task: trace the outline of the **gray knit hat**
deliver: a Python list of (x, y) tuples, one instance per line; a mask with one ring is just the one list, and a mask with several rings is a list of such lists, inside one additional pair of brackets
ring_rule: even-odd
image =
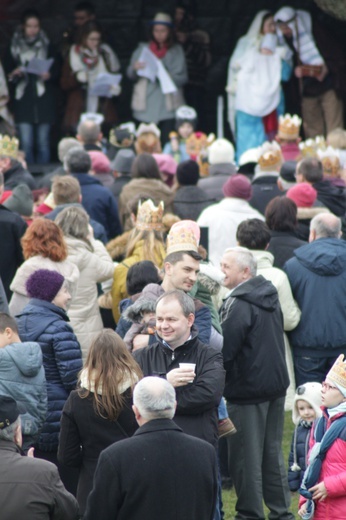
[(134, 160), (136, 156), (132, 149), (121, 149), (123, 150), (119, 150), (116, 156), (112, 162), (111, 165), (112, 169), (118, 172), (123, 173), (130, 173), (131, 171), (132, 165)]
[(33, 212), (33, 196), (31, 191), (29, 187), (25, 184), (20, 184), (14, 188), (10, 197), (5, 200), (3, 204), (6, 208), (23, 216), (30, 217)]

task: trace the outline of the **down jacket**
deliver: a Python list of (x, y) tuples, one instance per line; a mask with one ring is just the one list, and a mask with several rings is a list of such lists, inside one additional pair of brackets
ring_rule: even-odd
[(96, 240), (92, 240), (93, 252), (87, 243), (82, 240), (70, 237), (65, 237), (68, 249), (68, 259), (79, 268), (80, 275), (77, 290), (69, 309), (69, 315), (71, 324), (81, 346), (83, 359), (85, 359), (89, 349), (91, 342), (96, 335), (103, 330), (103, 324), (98, 304), (97, 283), (112, 279), (114, 270), (114, 265), (112, 260), (102, 243)]
[(57, 451), (60, 426), (60, 418), (64, 404), (69, 394), (76, 386), (78, 374), (82, 367), (81, 352), (77, 339), (69, 323), (69, 319), (64, 310), (46, 301), (35, 299), (31, 299), (28, 304), (16, 318), (20, 336), (23, 341), (37, 341), (40, 345), (42, 352), (47, 384), (48, 410), (47, 419), (43, 426), (39, 439), (39, 449), (45, 451)]
[[(293, 435), (288, 462), (288, 480), (290, 491), (296, 491), (300, 488), (306, 467), (307, 456), (309, 448), (309, 442), (312, 423), (310, 425), (305, 421), (299, 423), (296, 427)], [(295, 468), (295, 463), (299, 466)]]
[[(328, 495), (324, 500), (315, 503), (315, 507), (314, 520), (344, 520), (346, 508), (346, 470), (345, 466), (346, 454), (346, 428), (344, 428), (339, 438), (336, 439), (328, 450), (322, 464), (322, 466), (318, 482), (324, 482)], [(320, 420), (324, 421), (325, 432), (329, 429), (332, 423), (345, 414), (338, 414), (331, 418), (328, 417), (326, 410), (324, 410), (324, 416)], [(299, 503), (300, 508), (307, 499), (301, 497)], [(313, 436), (310, 448), (312, 448), (314, 441)]]
[(10, 344), (0, 349), (0, 394), (11, 396), (18, 404), (24, 408), (26, 412), (21, 415), (23, 442), (23, 447), (24, 451), (34, 444), (46, 418), (47, 410), (47, 395), (46, 382), (41, 349), (38, 343), (31, 342), (21, 343), (20, 342)]
[(160, 337), (156, 336), (157, 340), (154, 344), (136, 351), (133, 354), (135, 359), (141, 367), (144, 376), (156, 376), (165, 377), (168, 372), (179, 367), (180, 362), (196, 364), (195, 370), (196, 376), (193, 383), (176, 388), (177, 409), (173, 420), (186, 433), (204, 440), (216, 446), (218, 438), (217, 418), (217, 408), (220, 402), (224, 388), (225, 376), (222, 359), (222, 353), (210, 348), (199, 341), (194, 326), (191, 331), (192, 338), (188, 340), (182, 345), (172, 350), (164, 346)]

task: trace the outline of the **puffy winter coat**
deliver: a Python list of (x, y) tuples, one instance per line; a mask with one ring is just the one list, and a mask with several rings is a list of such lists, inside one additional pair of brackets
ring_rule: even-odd
[[(315, 503), (315, 507), (314, 520), (344, 520), (346, 508), (346, 470), (345, 466), (346, 454), (346, 428), (344, 428), (339, 438), (337, 438), (329, 448), (323, 461), (321, 470), (318, 482), (324, 482), (328, 495), (323, 501), (319, 501)], [(338, 414), (331, 418), (327, 417), (326, 410), (324, 413), (325, 417), (320, 419), (325, 421), (325, 431), (327, 431), (333, 422), (345, 414)], [(301, 507), (305, 500), (302, 496), (298, 505)], [(312, 447), (315, 441), (313, 441), (310, 447)]]
[(337, 356), (345, 352), (346, 344), (346, 244), (344, 240), (333, 238), (320, 238), (294, 251), (295, 257), (290, 259), (285, 265), (285, 270), (288, 276), (294, 297), (303, 313), (298, 326), (289, 334), (290, 342), (296, 353), (302, 356), (309, 356), (313, 355), (319, 357)]
[(97, 334), (103, 330), (103, 324), (97, 299), (97, 284), (113, 277), (114, 265), (112, 260), (102, 243), (96, 240), (92, 240), (93, 252), (86, 242), (72, 237), (65, 237), (68, 248), (68, 259), (78, 267), (80, 274), (77, 290), (69, 309), (69, 315), (71, 324), (81, 346), (83, 359), (85, 359), (92, 340)]
[(305, 422), (297, 424), (292, 440), (288, 461), (288, 482), (291, 491), (296, 491), (300, 488), (306, 467), (307, 456), (309, 448), (309, 440), (311, 432), (311, 425), (309, 425)]
[(78, 374), (82, 367), (81, 350), (76, 337), (69, 323), (69, 319), (64, 310), (51, 303), (36, 299), (31, 299), (29, 303), (17, 317), (20, 338), (24, 341), (37, 341), (40, 345), (42, 352), (47, 384), (48, 410), (47, 418), (42, 429), (39, 440), (39, 448), (44, 451), (53, 451), (57, 449), (60, 426), (60, 418), (64, 404), (69, 394), (76, 386)]
[(27, 411), (21, 415), (23, 442), (23, 449), (26, 450), (37, 440), (39, 433), (46, 418), (47, 410), (47, 395), (46, 382), (41, 349), (39, 343), (29, 342), (21, 343), (20, 342), (10, 344), (5, 347), (0, 349), (0, 394), (10, 396)]

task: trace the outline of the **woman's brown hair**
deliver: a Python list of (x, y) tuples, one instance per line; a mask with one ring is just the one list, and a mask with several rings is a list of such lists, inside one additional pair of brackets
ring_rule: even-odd
[(23, 250), (23, 254), (25, 259), (38, 255), (48, 258), (56, 262), (61, 262), (67, 258), (67, 248), (62, 231), (58, 225), (48, 219), (42, 218), (36, 218), (28, 228), (22, 238), (21, 243)]
[[(84, 367), (93, 383), (95, 391), (93, 392), (89, 388), (80, 387), (78, 391), (81, 398), (87, 398), (91, 393), (93, 400), (94, 408), (97, 414), (102, 417), (115, 422), (123, 408), (125, 400), (124, 393), (126, 386), (133, 388), (137, 381), (143, 377), (141, 369), (128, 350), (120, 336), (110, 329), (104, 329), (93, 341), (90, 347)], [(102, 393), (98, 393), (97, 390), (102, 388)]]

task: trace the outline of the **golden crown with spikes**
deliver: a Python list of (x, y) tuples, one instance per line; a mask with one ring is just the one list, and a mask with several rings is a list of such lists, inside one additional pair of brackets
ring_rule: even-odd
[(270, 143), (271, 142), (265, 142), (260, 149), (259, 153), (260, 155), (258, 161), (261, 170), (267, 171), (282, 165), (283, 159), (280, 147), (278, 143), (274, 142)]
[(326, 142), (323, 136), (317, 136), (314, 138), (310, 138), (305, 141), (306, 142), (299, 143), (299, 147), (303, 158), (313, 157), (317, 158), (318, 150), (325, 150), (326, 148)]
[(337, 384), (344, 388), (346, 388), (346, 363), (344, 360), (344, 355), (342, 354), (341, 353), (330, 370), (325, 378)]
[(7, 156), (12, 158), (17, 159), (18, 155), (19, 143), (18, 139), (14, 137), (12, 138), (7, 135), (0, 135), (0, 156)]
[(162, 200), (157, 207), (156, 207), (151, 199), (149, 199), (143, 203), (139, 202), (138, 207), (137, 217), (135, 226), (137, 230), (148, 231), (152, 230), (157, 231), (163, 231), (164, 227), (162, 220), (164, 211), (164, 204)]
[(179, 227), (175, 229), (171, 229), (167, 237), (167, 255), (175, 252), (186, 251), (191, 251), (198, 252), (198, 247), (197, 243), (196, 238), (192, 229), (188, 227)]
[(325, 176), (333, 178), (339, 178), (341, 175), (341, 165), (338, 151), (329, 145), (325, 150), (317, 150), (317, 154), (322, 164), (323, 168), (323, 172)]
[(286, 140), (295, 140), (299, 138), (299, 134), (302, 121), (296, 114), (292, 116), (289, 114), (285, 114), (285, 116), (280, 116), (279, 119), (278, 138)]

